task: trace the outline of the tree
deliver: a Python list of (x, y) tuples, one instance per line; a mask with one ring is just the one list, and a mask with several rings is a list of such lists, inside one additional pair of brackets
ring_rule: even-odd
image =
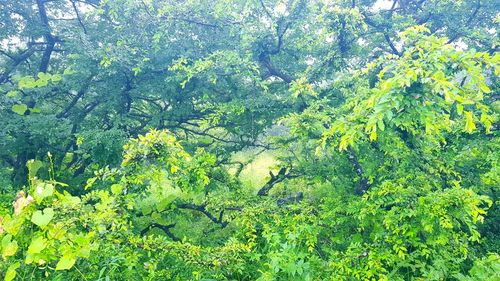
[[(303, 0), (205, 1), (25, 0), (0, 3), (2, 49), (0, 55), (0, 128), (0, 176), (3, 193), (0, 202), (1, 276), (7, 280), (31, 278), (73, 279), (232, 280), (468, 280), (498, 276), (498, 176), (497, 99), (499, 64), (497, 31), (498, 11), (495, 1), (307, 1)], [(276, 163), (257, 187), (246, 184), (241, 172), (252, 166), (255, 155), (271, 154)]]

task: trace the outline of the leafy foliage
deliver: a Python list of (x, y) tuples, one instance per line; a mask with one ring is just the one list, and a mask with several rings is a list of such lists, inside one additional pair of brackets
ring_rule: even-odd
[(498, 78), (500, 67), (498, 48), (498, 6), (495, 1), (395, 1), (299, 0), (205, 1), (26, 0), (0, 2), (0, 277), (6, 280), (446, 280), (496, 280), (500, 277), (499, 246), (499, 201)]

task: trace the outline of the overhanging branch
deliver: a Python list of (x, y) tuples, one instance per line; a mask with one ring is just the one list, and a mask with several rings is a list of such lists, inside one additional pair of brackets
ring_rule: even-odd
[(271, 177), (267, 183), (262, 187), (260, 189), (257, 194), (259, 196), (267, 196), (270, 190), (277, 184), (285, 180), (285, 179), (294, 178), (295, 176), (289, 174), (291, 173), (287, 173), (287, 168), (284, 167), (279, 170), (277, 174), (275, 175), (270, 171), (269, 173)]
[(227, 221), (223, 221), (223, 209), (219, 215), (219, 218), (217, 218), (212, 214), (206, 210), (206, 206), (205, 204), (201, 205), (199, 205), (188, 203), (184, 203), (182, 204), (177, 204), (176, 206), (181, 209), (187, 209), (194, 210), (200, 212), (213, 222), (220, 225), (222, 228), (226, 227), (228, 223)]
[(174, 241), (178, 242), (182, 240), (181, 239), (174, 235), (170, 230), (171, 228), (175, 227), (176, 224), (175, 223), (167, 225), (163, 225), (158, 223), (153, 223), (149, 225), (148, 226), (140, 232), (141, 236), (143, 236), (149, 231), (153, 228), (158, 228), (162, 230), (168, 237)]

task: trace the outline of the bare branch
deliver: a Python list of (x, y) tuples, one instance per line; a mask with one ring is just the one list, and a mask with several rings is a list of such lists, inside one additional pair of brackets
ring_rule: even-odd
[(263, 1), (264, 0), (259, 0), (262, 7), (265, 13), (268, 17), (269, 19), (273, 19), (273, 18), (269, 11), (265, 5)]
[(17, 66), (28, 59), (35, 51), (34, 47), (30, 47), (18, 55), (16, 56), (12, 56), (13, 60), (11, 64), (5, 67), (7, 69), (2, 73), (0, 75), (0, 84), (2, 84), (8, 80), (11, 73), (15, 70)]
[(76, 5), (75, 0), (72, 0), (71, 2), (79, 23), (83, 30), (85, 34), (87, 34), (87, 30), (82, 20), (78, 9)]

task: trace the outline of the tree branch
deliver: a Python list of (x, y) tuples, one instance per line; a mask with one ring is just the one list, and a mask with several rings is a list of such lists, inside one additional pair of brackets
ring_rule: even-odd
[(265, 5), (263, 1), (264, 0), (259, 0), (262, 7), (265, 13), (268, 17), (269, 19), (273, 19), (273, 18), (269, 11)]
[(385, 31), (384, 34), (383, 32), (384, 36), (384, 37), (386, 41), (389, 45), (394, 54), (398, 55), (396, 56), (400, 56), (402, 55), (397, 49), (391, 40), (389, 36)]
[(286, 179), (295, 177), (293, 176), (292, 176), (288, 173), (287, 175), (287, 168), (284, 167), (279, 170), (277, 174), (275, 175), (270, 171), (269, 173), (271, 177), (267, 183), (262, 187), (260, 189), (257, 194), (259, 196), (267, 196), (269, 192), (276, 184), (281, 182)]
[(197, 205), (189, 203), (185, 203), (181, 204), (177, 204), (176, 206), (181, 209), (188, 209), (197, 211), (202, 213), (213, 222), (220, 225), (223, 228), (227, 226), (228, 222), (223, 220), (222, 215), (223, 217), (223, 211), (221, 211), (221, 212), (218, 219), (216, 217), (206, 210), (206, 206), (205, 204), (201, 205)]
[[(479, 0), (476, 3), (476, 4), (475, 8), (473, 12), (469, 18), (466, 23), (466, 26), (470, 25), (472, 21), (476, 16), (478, 12), (481, 7), (481, 4)], [(449, 44), (453, 42), (458, 39), (461, 35), (461, 33), (459, 32), (452, 37), (452, 38), (447, 41), (447, 44)]]
[(164, 231), (164, 232), (168, 237), (174, 241), (178, 242), (182, 240), (181, 239), (174, 235), (170, 230), (171, 228), (175, 227), (176, 224), (175, 223), (167, 225), (163, 225), (158, 223), (153, 223), (149, 225), (144, 229), (140, 232), (141, 236), (144, 236), (147, 232), (153, 228), (158, 228)]
[(10, 73), (11, 73), (15, 70), (17, 66), (29, 58), (35, 51), (34, 47), (29, 47), (29, 48), (22, 52), (18, 55), (17, 56), (9, 55), (13, 61), (10, 65), (5, 67), (6, 69), (4, 72), (0, 74), (0, 84), (2, 84), (8, 80), (9, 78)]
[(89, 87), (90, 86), (90, 82), (94, 76), (93, 74), (84, 85), (77, 93), (72, 99), (70, 103), (68, 104), (64, 110), (56, 115), (57, 118), (63, 118), (67, 117), (69, 112), (84, 95)]
[(299, 192), (295, 195), (293, 195), (286, 198), (282, 198), (277, 200), (277, 205), (281, 207), (282, 206), (293, 203), (301, 201), (303, 198), (303, 193), (301, 192)]
[(46, 72), (49, 64), (52, 52), (53, 52), (56, 41), (55, 37), (51, 33), (47, 15), (44, 3), (46, 0), (36, 0), (36, 2), (38, 9), (41, 21), (43, 26), (46, 30), (44, 35), (47, 45), (44, 52), (40, 63), (39, 70), (41, 72)]
[(81, 18), (78, 8), (77, 8), (75, 0), (72, 0), (71, 3), (77, 17), (77, 19), (84, 32), (84, 34), (87, 34), (87, 30)]
[(271, 76), (273, 76), (277, 77), (281, 79), (286, 83), (290, 83), (294, 80), (292, 76), (289, 75), (276, 68), (272, 63), (270, 59), (269, 53), (267, 51), (263, 52), (259, 55), (259, 60), (262, 64), (268, 71)]
[(358, 183), (358, 188), (357, 186), (356, 193), (360, 195), (361, 195), (367, 192), (370, 187), (370, 183), (368, 179), (365, 177), (363, 169), (359, 162), (357, 157), (353, 150), (349, 149), (348, 150), (348, 158), (351, 163), (354, 167), (355, 172), (358, 176), (360, 179)]

